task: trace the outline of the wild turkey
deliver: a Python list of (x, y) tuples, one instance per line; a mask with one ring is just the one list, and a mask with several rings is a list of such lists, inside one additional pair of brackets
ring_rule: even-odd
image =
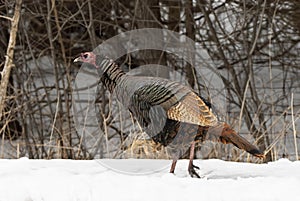
[(73, 62), (83, 62), (96, 68), (101, 78), (102, 83), (108, 88), (111, 93), (115, 93), (117, 98), (133, 115), (147, 134), (155, 141), (169, 148), (173, 160), (170, 172), (174, 174), (177, 159), (185, 153), (190, 146), (188, 171), (191, 176), (199, 177), (194, 168), (199, 168), (193, 165), (195, 140), (205, 140), (205, 134), (210, 138), (215, 138), (223, 143), (231, 143), (238, 147), (259, 158), (263, 158), (264, 154), (253, 145), (248, 142), (247, 140), (240, 136), (226, 123), (218, 121), (216, 115), (212, 112), (208, 103), (197, 95), (189, 88), (178, 83), (166, 79), (154, 77), (130, 76), (123, 72), (114, 61), (92, 52), (87, 52), (82, 54)]

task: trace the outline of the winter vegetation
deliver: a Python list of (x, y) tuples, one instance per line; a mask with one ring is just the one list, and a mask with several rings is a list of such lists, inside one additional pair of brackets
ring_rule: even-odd
[[(171, 53), (154, 50), (141, 50), (125, 54), (116, 61), (123, 70), (135, 75), (144, 74), (164, 77), (189, 85), (197, 93), (216, 105), (219, 117), (229, 123), (242, 135), (265, 152), (266, 156), (264, 160), (254, 158), (228, 145), (224, 145), (208, 142), (197, 146), (196, 158), (203, 159), (215, 158), (230, 161), (243, 161), (258, 163), (269, 162), (284, 158), (294, 161), (299, 159), (300, 77), (299, 57), (300, 37), (300, 4), (297, 0), (271, 1), (262, 0), (254, 1), (172, 0), (117, 0), (107, 1), (97, 0), (39, 1), (16, 0), (3, 2), (0, 6), (0, 70), (1, 74), (0, 107), (0, 158), (16, 159), (22, 157), (33, 159), (93, 159), (110, 158), (169, 159), (169, 154), (163, 147), (151, 141), (132, 117), (98, 82), (91, 71), (73, 63), (73, 59), (82, 52), (91, 51), (103, 42), (123, 32), (144, 28), (168, 29), (193, 40), (200, 55), (194, 55), (194, 65), (189, 64)], [(74, 113), (74, 95), (85, 93), (86, 88), (96, 87), (97, 95), (90, 104), (87, 93), (81, 101), (94, 106), (95, 113), (99, 115), (92, 124), (77, 122), (76, 115), (87, 112), (83, 109)], [(217, 80), (203, 76), (203, 68), (208, 69), (218, 76), (220, 89), (219, 97), (211, 96), (209, 85)], [(95, 130), (90, 136), (85, 135), (75, 127), (80, 123), (86, 128), (91, 127)], [(117, 48), (125, 51), (136, 44), (120, 41)], [(77, 72), (82, 72), (83, 80), (74, 88)]]

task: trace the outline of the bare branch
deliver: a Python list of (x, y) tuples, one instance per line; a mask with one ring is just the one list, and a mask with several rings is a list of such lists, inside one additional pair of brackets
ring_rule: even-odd
[(9, 79), (11, 70), (13, 66), (13, 62), (14, 50), (16, 42), (16, 38), (18, 30), (18, 26), (20, 15), (22, 0), (16, 0), (16, 3), (14, 15), (11, 22), (11, 32), (8, 45), (4, 67), (1, 73), (1, 77), (2, 77), (0, 85), (0, 121), (2, 118), (3, 112), (5, 105), (6, 96)]

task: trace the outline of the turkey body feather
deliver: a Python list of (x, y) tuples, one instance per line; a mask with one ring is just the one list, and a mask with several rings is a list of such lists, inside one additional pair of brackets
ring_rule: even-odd
[(119, 101), (132, 112), (137, 119), (141, 121), (141, 125), (149, 124), (149, 112), (151, 107), (160, 106), (165, 111), (168, 118), (179, 121), (204, 126), (213, 126), (217, 121), (216, 117), (202, 99), (194, 93), (191, 89), (176, 82), (161, 78), (153, 77), (138, 77), (125, 75), (121, 80), (119, 84), (115, 87), (115, 93)]

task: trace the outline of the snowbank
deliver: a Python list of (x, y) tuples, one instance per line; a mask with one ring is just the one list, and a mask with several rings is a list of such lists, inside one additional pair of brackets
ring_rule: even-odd
[[(120, 160), (83, 161), (65, 160), (28, 160), (26, 157), (18, 160), (0, 160), (0, 201), (15, 201), (19, 200), (30, 201), (68, 201), (70, 200), (83, 201), (116, 200), (145, 201), (173, 200), (171, 201), (202, 200), (208, 201), (211, 200), (227, 200), (234, 201), (253, 200), (257, 201), (297, 199), (299, 195), (298, 191), (300, 184), (300, 162), (294, 162), (284, 159), (274, 162), (266, 164), (256, 164), (229, 162), (214, 159), (206, 160), (195, 160), (195, 165), (201, 166), (200, 174), (203, 178), (202, 179), (192, 178), (188, 176), (187, 170), (188, 160), (179, 160), (174, 175), (167, 172), (172, 161), (160, 160), (138, 160), (134, 159)], [(120, 167), (118, 171), (110, 169), (110, 164), (113, 167)], [(130, 171), (135, 171), (139, 174), (124, 173)]]

